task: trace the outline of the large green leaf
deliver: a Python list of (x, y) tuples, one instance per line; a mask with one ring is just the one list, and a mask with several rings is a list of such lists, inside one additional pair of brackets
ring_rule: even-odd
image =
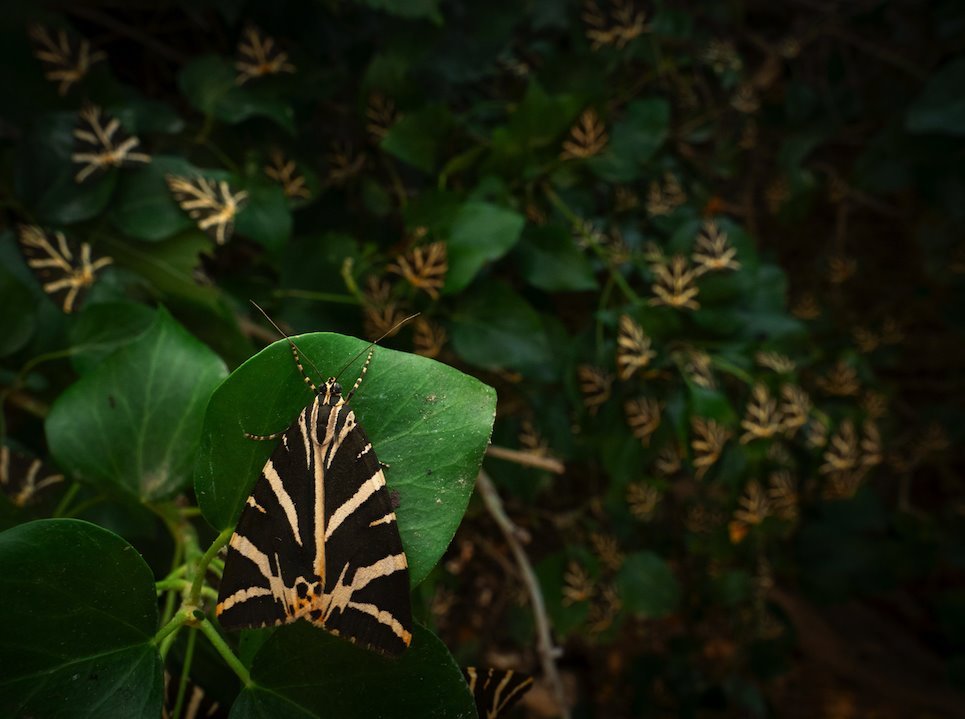
[(453, 221), (447, 246), (448, 252), (449, 270), (446, 277), (445, 292), (454, 293), (464, 289), (487, 262), (500, 258), (514, 246), (519, 239), (526, 219), (516, 211), (486, 202), (470, 201), (461, 206)]
[(53, 405), (45, 423), (49, 448), (60, 466), (74, 475), (108, 490), (118, 491), (148, 501), (172, 495), (188, 483), (197, 450), (205, 406), (213, 389), (227, 372), (221, 360), (177, 323), (162, 309), (150, 330), (135, 341), (106, 358), (99, 366), (66, 390)]
[(4, 626), (0, 649), (0, 715), (10, 717), (158, 717), (162, 709), (162, 661), (153, 643), (158, 617), (153, 575), (141, 556), (120, 537), (98, 526), (77, 520), (43, 520), (16, 526), (0, 534), (0, 621)]
[[(255, 685), (242, 691), (231, 712), (232, 719), (299, 717), (318, 719), (462, 719), (475, 719), (476, 713), (472, 697), (458, 667), (446, 648), (431, 632), (416, 623), (410, 648), (400, 658), (386, 658), (337, 638), (303, 621), (279, 629), (259, 651), (254, 660), (251, 673)], [(377, 677), (377, 689), (372, 683)]]
[(155, 312), (147, 306), (131, 302), (105, 302), (85, 306), (69, 329), (71, 348), (71, 361), (78, 374), (84, 374), (96, 368), (109, 354), (143, 334), (155, 321)]
[[(496, 398), (493, 389), (447, 366), (419, 356), (376, 347), (370, 370), (351, 404), (380, 458), (391, 466), (386, 472), (387, 485), (399, 494), (398, 522), (413, 586), (423, 579), (448, 545), (464, 513), (492, 428)], [(274, 443), (248, 440), (243, 433), (268, 434), (285, 429), (312, 399), (296, 368), (286, 341), (275, 342), (237, 369), (213, 394), (206, 414), (195, 483), (199, 504), (207, 520), (219, 530), (234, 526), (257, 478), (274, 447)], [(324, 374), (334, 374), (368, 345), (360, 339), (327, 333), (315, 333), (294, 338), (310, 372), (312, 362)], [(363, 357), (358, 359), (340, 375), (345, 386), (350, 386), (358, 374)]]

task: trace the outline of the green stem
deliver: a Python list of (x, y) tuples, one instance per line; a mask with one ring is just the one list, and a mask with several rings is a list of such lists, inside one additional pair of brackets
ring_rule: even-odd
[(193, 582), (190, 590), (189, 601), (196, 606), (199, 604), (199, 599), (201, 594), (205, 573), (209, 564), (216, 556), (222, 547), (226, 545), (232, 536), (233, 529), (229, 528), (221, 532), (204, 554), (199, 561), (193, 578)]
[(65, 513), (62, 518), (73, 518), (77, 517), (85, 511), (96, 505), (106, 501), (106, 497), (102, 496), (98, 496), (82, 502), (73, 508), (69, 513)]
[(245, 687), (250, 687), (254, 684), (247, 669), (221, 636), (218, 631), (206, 616), (200, 623), (200, 629), (229, 666), (236, 674), (240, 679)]
[(171, 719), (179, 719), (186, 690), (191, 667), (197, 634), (197, 631), (191, 631), (188, 635), (184, 661), (180, 678), (177, 695), (174, 708), (171, 714)]
[(548, 185), (544, 185), (543, 190), (546, 196), (563, 217), (572, 224), (588, 243), (586, 243), (592, 250), (606, 265), (611, 278), (621, 290), (627, 300), (634, 304), (641, 304), (642, 300), (630, 286), (617, 268), (613, 267), (603, 251), (583, 228), (583, 219), (571, 210), (553, 188)]
[(175, 614), (175, 616), (163, 626), (156, 634), (153, 641), (157, 646), (168, 637), (178, 630), (184, 623), (190, 620), (193, 616), (192, 612), (182, 609)]
[(52, 515), (53, 518), (59, 518), (63, 517), (67, 509), (67, 508), (76, 496), (80, 489), (80, 486), (77, 482), (72, 483), (55, 509)]

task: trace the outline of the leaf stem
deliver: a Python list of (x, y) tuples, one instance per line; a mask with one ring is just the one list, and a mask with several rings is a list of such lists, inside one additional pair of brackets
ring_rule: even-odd
[(163, 626), (156, 634), (153, 641), (155, 645), (159, 645), (170, 635), (175, 632), (186, 622), (193, 618), (193, 613), (182, 608), (175, 615), (172, 619)]
[(68, 507), (76, 496), (80, 489), (80, 483), (74, 482), (69, 487), (55, 509), (52, 514), (52, 518), (62, 518)]
[(187, 686), (189, 676), (192, 663), (197, 633), (196, 631), (191, 631), (188, 635), (184, 661), (182, 665), (182, 669), (175, 704), (171, 715), (171, 719), (179, 719)]
[(254, 684), (247, 669), (240, 660), (234, 653), (207, 616), (200, 623), (199, 627), (228, 665), (236, 674), (243, 683), (245, 687), (250, 687)]
[(210, 563), (216, 556), (222, 547), (228, 543), (233, 533), (233, 529), (229, 528), (222, 531), (210, 546), (198, 562), (193, 579), (188, 600), (194, 605), (198, 605), (204, 580), (205, 573), (207, 568)]

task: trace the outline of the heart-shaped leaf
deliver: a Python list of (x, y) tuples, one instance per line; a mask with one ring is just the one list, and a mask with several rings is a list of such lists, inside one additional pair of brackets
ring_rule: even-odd
[[(495, 412), (495, 393), (491, 388), (449, 366), (415, 355), (376, 347), (371, 367), (351, 403), (380, 460), (390, 465), (385, 474), (389, 489), (399, 494), (398, 522), (413, 586), (419, 583), (445, 551), (465, 511), (491, 431)], [(312, 398), (295, 366), (288, 343), (279, 340), (239, 367), (213, 394), (206, 414), (195, 483), (199, 505), (210, 524), (221, 530), (233, 527), (275, 443), (249, 440), (244, 433), (269, 434), (286, 429)], [(312, 372), (312, 364), (325, 374), (334, 374), (369, 345), (362, 340), (334, 334), (316, 333), (293, 338), (316, 382), (324, 381)], [(360, 357), (341, 373), (345, 387), (351, 386), (365, 357)]]
[(100, 366), (66, 390), (56, 401), (45, 422), (49, 448), (60, 466), (75, 476), (106, 489), (151, 501), (174, 494), (188, 482), (198, 445), (204, 410), (212, 390), (227, 373), (223, 363), (213, 352), (187, 332), (165, 310), (160, 310), (153, 326), (138, 339), (109, 356)]
[(153, 575), (144, 560), (127, 542), (104, 528), (79, 520), (40, 520), (11, 528), (0, 535), (0, 621), (5, 626), (0, 647), (0, 716), (128, 717), (159, 717), (162, 698), (162, 661), (153, 643), (158, 617)]
[[(318, 719), (365, 719), (377, 717), (432, 719), (473, 719), (476, 715), (472, 697), (457, 665), (442, 642), (421, 625), (415, 624), (411, 646), (400, 658), (387, 658), (339, 639), (304, 622), (298, 622), (278, 630), (259, 651), (254, 660), (251, 674), (255, 685), (242, 691), (231, 712), (232, 719), (251, 719), (257, 717), (302, 717)], [(372, 677), (378, 677), (378, 690), (373, 692)]]

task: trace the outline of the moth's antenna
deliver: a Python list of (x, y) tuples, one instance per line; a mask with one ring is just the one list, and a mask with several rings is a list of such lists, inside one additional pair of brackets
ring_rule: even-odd
[(272, 319), (259, 305), (252, 300), (250, 300), (251, 304), (260, 311), (272, 326), (276, 329), (279, 334), (283, 336), (297, 353), (301, 357), (308, 361), (308, 362), (315, 371), (318, 378), (323, 378), (323, 376), (316, 366), (313, 363), (310, 358), (305, 355), (299, 350), (292, 340)]
[(403, 325), (422, 314), (418, 312), (401, 320), (376, 340), (368, 345), (343, 366), (335, 376), (336, 379), (363, 354), (372, 347), (377, 344), (383, 339), (392, 334)]

